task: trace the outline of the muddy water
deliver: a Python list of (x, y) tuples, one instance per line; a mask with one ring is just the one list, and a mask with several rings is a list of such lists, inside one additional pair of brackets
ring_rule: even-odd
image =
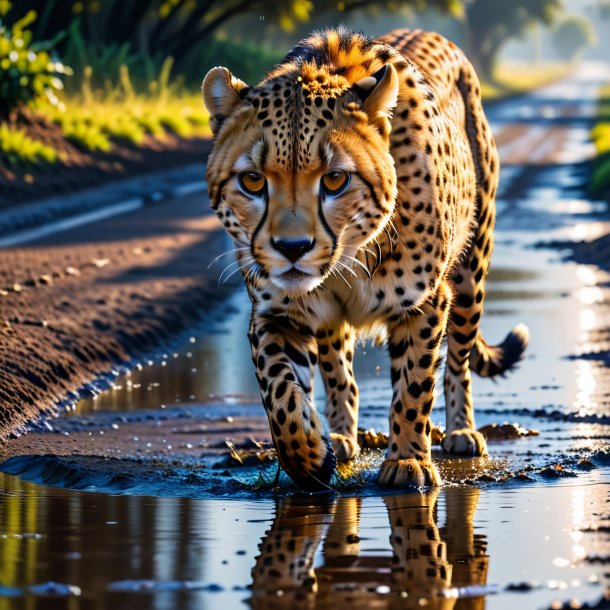
[[(299, 497), (284, 477), (277, 492), (271, 488), (277, 462), (258, 458), (241, 466), (228, 458), (227, 439), (264, 457), (268, 438), (246, 340), (248, 301), (242, 289), (176, 352), (169, 352), (112, 379), (112, 387), (80, 402), (58, 419), (41, 422), (3, 448), (0, 481), (0, 608), (155, 608), (369, 608), (549, 608), (554, 600), (597, 601), (609, 586), (610, 376), (607, 369), (610, 278), (595, 266), (572, 263), (558, 243), (593, 238), (609, 230), (608, 206), (586, 198), (587, 167), (580, 164), (554, 163), (532, 150), (531, 159), (503, 167), (498, 206), (496, 245), (483, 324), (486, 339), (495, 344), (519, 321), (531, 327), (531, 344), (519, 369), (500, 382), (474, 379), (478, 426), (511, 421), (540, 434), (490, 442), (490, 459), (448, 460), (435, 448), (434, 455), (446, 485), (435, 493), (388, 494), (374, 483), (382, 451), (368, 451), (334, 481), (335, 496)], [(361, 427), (386, 431), (390, 391), (388, 365), (384, 350), (361, 344), (355, 362), (362, 403)], [(540, 122), (554, 99), (573, 99), (583, 84), (578, 79), (566, 82), (566, 89), (504, 105), (493, 113), (497, 133), (518, 115)], [(564, 119), (566, 142), (558, 157), (565, 160), (570, 150), (586, 151), (586, 131), (580, 124), (571, 129)], [(440, 395), (432, 420), (443, 425), (443, 399)], [(513, 159), (519, 146), (513, 140), (509, 153)]]

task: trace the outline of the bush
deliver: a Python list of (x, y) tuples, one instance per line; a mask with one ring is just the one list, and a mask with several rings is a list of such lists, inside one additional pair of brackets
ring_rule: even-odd
[(183, 62), (182, 70), (187, 82), (200, 84), (207, 71), (214, 66), (221, 65), (227, 67), (231, 72), (251, 86), (257, 84), (262, 77), (281, 61), (287, 52), (287, 48), (274, 48), (267, 44), (260, 45), (231, 39), (222, 40), (217, 37), (208, 41), (204, 47), (197, 47), (197, 51), (189, 54), (188, 59)]
[(82, 149), (92, 151), (96, 151), (109, 152), (111, 148), (111, 143), (106, 135), (100, 129), (97, 125), (90, 124), (83, 120), (67, 120), (60, 123), (66, 139)]
[(32, 32), (26, 29), (36, 18), (36, 12), (30, 11), (20, 20), (15, 22), (10, 29), (0, 22), (0, 118), (8, 118), (13, 111), (39, 97), (45, 96), (52, 105), (57, 105), (59, 101), (55, 93), (64, 87), (60, 76), (71, 73), (70, 69), (58, 60), (52, 58), (48, 51), (53, 45), (55, 41), (43, 43), (32, 43)]

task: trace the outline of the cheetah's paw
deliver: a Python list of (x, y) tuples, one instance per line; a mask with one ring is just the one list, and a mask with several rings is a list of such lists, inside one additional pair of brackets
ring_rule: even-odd
[(445, 452), (454, 454), (471, 456), (475, 457), (488, 456), (486, 441), (482, 434), (475, 430), (467, 428), (454, 430), (445, 437), (442, 442), (442, 447)]
[[(312, 435), (297, 447), (290, 447), (290, 454), (281, 438), (278, 442), (278, 458), (284, 470), (298, 487), (303, 491), (311, 493), (331, 491), (330, 483), (336, 467), (336, 459), (329, 436)], [(320, 423), (317, 429), (322, 428)]]
[(434, 464), (430, 461), (420, 461), (413, 458), (406, 459), (386, 459), (381, 466), (378, 478), (378, 483), (384, 486), (405, 487), (424, 487), (437, 486), (441, 484), (441, 479)]
[(331, 432), (330, 437), (334, 453), (338, 461), (349, 460), (356, 456), (359, 453), (360, 449), (356, 438), (351, 438), (342, 434)]

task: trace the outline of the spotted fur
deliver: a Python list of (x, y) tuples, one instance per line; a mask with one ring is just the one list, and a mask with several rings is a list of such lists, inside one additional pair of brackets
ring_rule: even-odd
[[(502, 373), (520, 358), (528, 339), (525, 327), (517, 327), (500, 347), (488, 347), (479, 333), (485, 282), (493, 245), (494, 203), (499, 167), (495, 145), (481, 106), (478, 78), (460, 49), (437, 34), (400, 29), (376, 40), (342, 29), (317, 33), (302, 42), (257, 86), (249, 87), (223, 67), (209, 71), (202, 90), (215, 137), (207, 168), (207, 182), (212, 205), (237, 247), (237, 256), (253, 304), (249, 336), (257, 377), (281, 465), (307, 491), (327, 488), (337, 459), (350, 459), (357, 451), (358, 392), (352, 369), (356, 333), (368, 333), (388, 342), (393, 392), (388, 453), (380, 471), (380, 482), (389, 485), (436, 485), (440, 480), (431, 459), (429, 417), (434, 401), (436, 371), (440, 364), (440, 344), (448, 329), (448, 352), (445, 376), (447, 423), (446, 452), (484, 456), (486, 444), (474, 427), (469, 369), (488, 376)], [(312, 372), (318, 363), (326, 386), (328, 433), (312, 402)], [(326, 187), (328, 178), (345, 180), (339, 190)], [(244, 180), (264, 187), (248, 189)]]

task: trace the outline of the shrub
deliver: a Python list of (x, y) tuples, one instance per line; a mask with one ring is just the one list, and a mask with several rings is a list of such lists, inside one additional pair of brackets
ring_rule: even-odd
[(16, 22), (9, 28), (0, 21), (0, 117), (6, 118), (16, 109), (39, 97), (45, 96), (51, 104), (57, 105), (59, 101), (55, 93), (64, 87), (60, 76), (71, 73), (70, 69), (55, 58), (52, 58), (49, 52), (55, 41), (43, 43), (32, 43), (32, 32), (26, 29), (36, 18), (35, 11), (29, 11), (23, 18)]

